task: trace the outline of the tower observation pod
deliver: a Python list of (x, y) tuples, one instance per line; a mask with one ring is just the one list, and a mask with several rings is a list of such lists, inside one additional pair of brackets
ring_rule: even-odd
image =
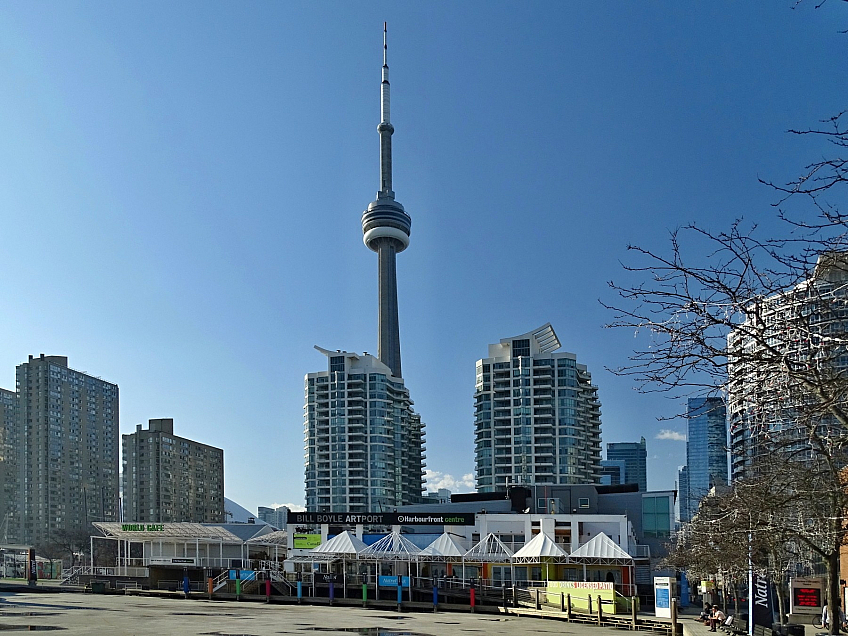
[(382, 81), (381, 86), (381, 120), (377, 127), (380, 139), (380, 187), (375, 201), (371, 202), (362, 216), (363, 239), (366, 246), (378, 254), (379, 318), (378, 359), (388, 366), (396, 378), (402, 378), (398, 314), (396, 262), (396, 255), (408, 247), (411, 225), (411, 219), (400, 203), (395, 200), (395, 194), (392, 188), (392, 136), (394, 129), (390, 121), (390, 97), (389, 68), (387, 62), (387, 30), (384, 22)]

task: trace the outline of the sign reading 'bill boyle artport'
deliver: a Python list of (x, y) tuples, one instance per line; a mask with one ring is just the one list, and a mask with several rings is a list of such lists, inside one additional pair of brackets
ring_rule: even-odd
[(288, 524), (357, 524), (392, 525), (465, 525), (469, 526), (475, 524), (475, 513), (365, 513), (336, 512), (332, 513), (320, 512), (290, 512), (288, 518)]

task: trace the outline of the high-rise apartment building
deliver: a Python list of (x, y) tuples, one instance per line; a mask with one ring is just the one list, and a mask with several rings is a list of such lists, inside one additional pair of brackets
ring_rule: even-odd
[(422, 499), (424, 459), (423, 451), (424, 425), (415, 412), (402, 378), (397, 293), (396, 255), (409, 245), (411, 218), (395, 197), (392, 182), (392, 137), (394, 129), (390, 121), (390, 91), (385, 24), (381, 89), (381, 120), (377, 128), (380, 139), (380, 190), (361, 217), (363, 240), (367, 247), (378, 254), (378, 357), (316, 348), (327, 356), (328, 370), (307, 375), (304, 413), (306, 502), (309, 510), (370, 512), (407, 504), (419, 503)]
[(642, 436), (640, 442), (621, 442), (607, 443), (607, 455), (606, 459), (609, 461), (624, 461), (625, 465), (626, 483), (638, 484), (639, 491), (647, 491), (647, 459), (646, 440)]
[(174, 435), (173, 418), (150, 419), (147, 431), (137, 424), (135, 433), (122, 435), (124, 518), (126, 521), (224, 523), (224, 462), (222, 449)]
[(700, 502), (714, 486), (728, 484), (728, 462), (726, 410), (724, 400), (718, 397), (689, 399), (687, 412), (688, 428), (686, 456), (687, 460), (686, 470), (679, 475), (680, 493), (679, 497), (680, 521), (689, 521), (697, 511)]
[(327, 356), (328, 370), (307, 375), (305, 389), (306, 506), (308, 510), (322, 512), (336, 511), (369, 512), (390, 510), (398, 506), (421, 502), (424, 478), (423, 444), (424, 426), (419, 415), (413, 411), (409, 393), (401, 379), (394, 377), (388, 367), (371, 355), (318, 349)]
[(477, 489), (480, 493), (502, 490), (513, 484), (566, 484), (597, 483), (600, 477), (600, 403), (587, 366), (577, 363), (575, 354), (563, 352), (554, 353), (562, 346), (550, 323), (535, 330), (488, 346), (488, 358), (476, 362), (475, 419), (475, 456)]
[(0, 542), (5, 543), (16, 542), (17, 522), (19, 512), (20, 488), (20, 481), (18, 477), (16, 410), (16, 392), (0, 389)]
[(88, 523), (96, 521), (117, 521), (119, 516), (118, 385), (69, 368), (67, 357), (42, 355), (18, 366), (16, 372), (18, 410), (16, 420), (16, 437), (20, 494), (19, 541), (37, 544), (53, 539), (57, 531), (88, 531)]
[(848, 358), (844, 344), (848, 330), (845, 313), (848, 302), (848, 252), (825, 252), (818, 257), (815, 267), (801, 283), (750, 304), (745, 320), (728, 334), (728, 368), (727, 411), (730, 433), (731, 481), (745, 476), (747, 468), (760, 456), (773, 450), (776, 445), (791, 450), (791, 455), (801, 461), (815, 456), (808, 441), (811, 429), (824, 439), (834, 430), (840, 438), (844, 429), (832, 412), (836, 408), (844, 411), (848, 404), (845, 379), (848, 375)]
[(257, 512), (260, 520), (270, 525), (280, 529), (284, 529), (287, 523), (289, 508), (285, 506), (271, 507), (267, 507), (259, 506)]

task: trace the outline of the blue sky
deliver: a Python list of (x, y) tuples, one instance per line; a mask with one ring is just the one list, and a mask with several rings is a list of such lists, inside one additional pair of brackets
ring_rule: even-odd
[(413, 219), (411, 246), (397, 259), (404, 378), (427, 425), (427, 462), (435, 484), (461, 483), (473, 470), (473, 367), (489, 344), (551, 321), (562, 342), (592, 372), (603, 407), (603, 442), (648, 439), (650, 489), (672, 488), (686, 448), (661, 430), (685, 432), (685, 422), (657, 420), (682, 411), (682, 402), (634, 393), (631, 382), (603, 370), (623, 364), (634, 345), (634, 334), (604, 330), (609, 279), (619, 279), (628, 243), (662, 249), (672, 228), (692, 221), (719, 230), (740, 216), (768, 230), (774, 223), (773, 194), (756, 179), (786, 180), (827, 149), (784, 131), (809, 126), (844, 109), (848, 6), (781, 0), (767, 3), (251, 2), (7, 2), (0, 4), (0, 260), (4, 274), (0, 296), (0, 386), (14, 388), (14, 367), (32, 354), (68, 355), (71, 366), (119, 383), (122, 433), (154, 417), (174, 417), (176, 434), (225, 448), (226, 496), (249, 508), (276, 503), (303, 503), (303, 376), (326, 364), (313, 345), (353, 351), (376, 351), (376, 256), (361, 243), (360, 216), (378, 187), (378, 134), (382, 22), (389, 22), (395, 191)]

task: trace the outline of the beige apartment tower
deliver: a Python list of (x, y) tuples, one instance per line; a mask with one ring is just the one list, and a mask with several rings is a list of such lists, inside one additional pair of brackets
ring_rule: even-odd
[(223, 450), (174, 435), (172, 418), (150, 419), (148, 430), (143, 430), (140, 424), (136, 426), (136, 433), (122, 435), (123, 467), (122, 477), (124, 521), (224, 523), (224, 491)]
[(13, 500), (7, 524), (18, 541), (39, 545), (56, 539), (60, 532), (90, 532), (89, 523), (97, 521), (117, 521), (119, 508), (119, 468), (118, 445), (119, 423), (117, 385), (68, 367), (68, 357), (41, 355), (19, 365), (16, 370), (17, 411), (12, 432), (7, 439), (12, 470), (18, 475), (8, 494)]

